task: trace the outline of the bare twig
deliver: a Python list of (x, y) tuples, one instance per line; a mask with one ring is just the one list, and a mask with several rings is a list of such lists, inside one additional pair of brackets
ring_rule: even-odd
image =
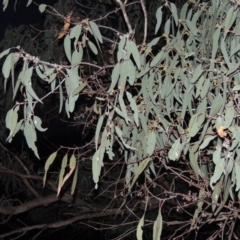
[(144, 15), (144, 36), (142, 44), (142, 46), (145, 46), (146, 44), (147, 34), (148, 22), (148, 18), (146, 9), (145, 0), (140, 0), (142, 8)]
[(124, 18), (128, 28), (129, 33), (132, 34), (133, 34), (133, 30), (127, 14), (126, 11), (126, 2), (127, 2), (126, 0), (124, 4), (120, 1), (122, 0), (116, 0), (116, 3), (117, 1), (120, 6), (124, 17)]

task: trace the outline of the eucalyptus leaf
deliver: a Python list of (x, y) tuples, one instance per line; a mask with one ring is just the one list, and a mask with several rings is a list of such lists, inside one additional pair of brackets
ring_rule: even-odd
[(0, 59), (6, 55), (8, 55), (10, 51), (10, 48), (7, 49), (1, 52), (0, 57)]
[(159, 7), (156, 12), (157, 23), (155, 27), (155, 33), (156, 35), (161, 25), (162, 21), (162, 7)]
[(129, 190), (130, 192), (133, 186), (136, 182), (140, 175), (145, 169), (148, 166), (149, 162), (153, 159), (149, 157), (150, 158), (147, 158), (140, 162), (139, 166), (138, 167), (136, 173), (135, 171), (135, 175), (129, 188)]
[(137, 240), (142, 240), (143, 238), (142, 239), (143, 235), (143, 231), (142, 228), (144, 224), (144, 219), (145, 213), (139, 221), (137, 228), (136, 234)]
[(98, 53), (98, 51), (96, 47), (93, 42), (92, 43), (89, 39), (88, 41), (88, 44), (93, 53), (97, 55)]
[(71, 40), (69, 34), (67, 34), (64, 39), (64, 47), (65, 53), (69, 61), (70, 63), (72, 58), (71, 55)]
[(153, 240), (157, 240), (161, 239), (162, 229), (163, 225), (163, 221), (161, 212), (161, 208), (159, 207), (158, 215), (156, 220), (154, 221), (153, 228)]
[(50, 155), (46, 161), (44, 168), (45, 171), (43, 179), (43, 186), (45, 186), (46, 181), (47, 173), (51, 165), (54, 161), (57, 155), (57, 151), (54, 152)]
[(94, 36), (98, 39), (100, 43), (103, 43), (102, 36), (96, 23), (92, 21), (89, 22), (89, 23), (92, 30)]
[(42, 14), (46, 9), (47, 5), (45, 4), (40, 4), (39, 6), (39, 10)]

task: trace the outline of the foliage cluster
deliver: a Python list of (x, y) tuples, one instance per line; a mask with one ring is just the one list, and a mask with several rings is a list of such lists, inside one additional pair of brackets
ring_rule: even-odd
[[(153, 239), (165, 238), (169, 239), (192, 238), (194, 234), (201, 239), (206, 236), (210, 239), (231, 239), (240, 237), (240, 232), (236, 227), (239, 221), (240, 179), (240, 138), (238, 93), (240, 89), (240, 76), (239, 72), (240, 60), (240, 14), (238, 1), (232, 0), (190, 1), (180, 5), (166, 1), (161, 4), (155, 1), (148, 3), (142, 0), (136, 2), (116, 0), (112, 1), (99, 1), (97, 9), (90, 3), (82, 3), (85, 7), (91, 10), (87, 18), (82, 16), (77, 7), (82, 6), (80, 2), (68, 3), (61, 1), (54, 7), (43, 4), (39, 5), (39, 11), (46, 15), (44, 38), (32, 43), (33, 48), (28, 51), (22, 46), (6, 48), (1, 54), (0, 58), (5, 58), (2, 68), (4, 79), (4, 92), (12, 92), (11, 97), (15, 102), (6, 115), (5, 123), (10, 132), (6, 141), (11, 142), (15, 135), (22, 130), (28, 145), (38, 158), (37, 139), (37, 131), (46, 131), (42, 126), (41, 106), (48, 97), (55, 94), (59, 113), (71, 119), (73, 115), (84, 115), (84, 109), (81, 104), (91, 106), (92, 126), (95, 131), (93, 140), (80, 146), (72, 147), (61, 147), (51, 153), (44, 164), (43, 185), (47, 185), (51, 166), (61, 157), (61, 165), (56, 178), (51, 176), (49, 180), (58, 179), (58, 186), (52, 188), (60, 199), (70, 199), (68, 191), (75, 196), (84, 189), (80, 172), (83, 167), (91, 170), (95, 188), (94, 192), (103, 190), (104, 200), (100, 201), (105, 210), (94, 217), (108, 216), (112, 214), (131, 214), (138, 219), (133, 230), (127, 227), (119, 239), (135, 231), (137, 239), (141, 239), (150, 226)], [(210, 223), (214, 228), (205, 235), (200, 230)], [(85, 218), (74, 217), (65, 220), (71, 223)], [(9, 215), (13, 213), (1, 210), (2, 214)], [(116, 14), (118, 20), (108, 20)], [(32, 189), (32, 193), (37, 199), (38, 195)], [(100, 17), (98, 10), (106, 14)], [(144, 204), (139, 204), (139, 199), (144, 200)], [(16, 77), (17, 68), (21, 69)], [(83, 208), (78, 214), (85, 213)], [(51, 222), (46, 228), (52, 228)], [(75, 204), (83, 205), (81, 201)], [(4, 1), (5, 8), (8, 1)]]

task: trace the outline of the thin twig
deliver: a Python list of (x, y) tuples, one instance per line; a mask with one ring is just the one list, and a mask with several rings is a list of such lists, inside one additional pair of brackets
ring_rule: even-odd
[(142, 8), (144, 15), (144, 37), (143, 39), (142, 46), (145, 46), (146, 45), (147, 35), (148, 22), (148, 18), (146, 9), (145, 0), (140, 0)]
[(122, 0), (116, 0), (120, 6), (124, 17), (126, 23), (128, 28), (129, 33), (132, 34), (133, 32), (133, 30), (127, 14), (126, 11), (126, 4), (125, 6), (126, 0), (124, 4), (120, 1)]

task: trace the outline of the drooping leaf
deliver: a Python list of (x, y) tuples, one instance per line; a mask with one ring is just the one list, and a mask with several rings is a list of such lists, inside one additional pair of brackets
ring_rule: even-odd
[(147, 149), (146, 151), (149, 156), (151, 156), (153, 153), (155, 149), (156, 145), (156, 134), (153, 130), (148, 136), (147, 143)]
[(157, 23), (155, 29), (155, 33), (156, 35), (161, 25), (162, 21), (162, 7), (159, 7), (156, 12)]
[(32, 0), (28, 0), (26, 7), (28, 7), (32, 2)]
[(76, 170), (75, 170), (72, 184), (71, 189), (71, 195), (73, 195), (75, 191), (77, 185), (77, 181), (78, 173), (79, 163), (77, 162)]
[(63, 102), (63, 94), (62, 85), (60, 81), (59, 83), (59, 96), (60, 100), (59, 107), (59, 114), (62, 110)]
[(70, 63), (72, 59), (71, 54), (71, 40), (69, 34), (67, 34), (64, 39), (64, 47), (65, 53), (69, 61)]
[(185, 20), (188, 27), (191, 32), (194, 36), (197, 34), (197, 27), (193, 25), (195, 24), (191, 21), (187, 20)]
[(100, 43), (103, 43), (102, 36), (96, 23), (92, 21), (89, 21), (90, 26), (92, 30), (94, 37), (97, 38)]
[(143, 238), (142, 239), (143, 235), (143, 231), (142, 228), (144, 224), (144, 219), (145, 213), (139, 221), (137, 228), (136, 234), (137, 240), (142, 240)]
[(105, 148), (100, 146), (100, 147), (94, 154), (92, 160), (92, 168), (93, 180), (95, 184), (95, 189), (99, 188), (98, 187), (99, 178), (101, 170), (101, 169), (103, 166), (103, 157), (105, 152)]
[(12, 64), (12, 58), (14, 55), (14, 53), (10, 53), (5, 60), (5, 61), (2, 67), (2, 72), (5, 79), (9, 78), (10, 73), (13, 62)]
[(213, 36), (213, 42), (212, 47), (213, 45), (212, 54), (212, 59), (215, 59), (217, 51), (219, 47), (219, 39), (221, 31), (221, 29), (219, 26), (214, 33)]
[(31, 148), (37, 158), (39, 158), (38, 151), (36, 146), (35, 143), (37, 139), (37, 137), (35, 129), (32, 121), (31, 120), (27, 120), (27, 122), (26, 120), (23, 126), (23, 130), (25, 138), (29, 148)]
[(79, 46), (78, 50), (77, 48), (76, 48), (72, 55), (72, 59), (71, 63), (72, 65), (79, 64), (81, 63), (83, 55), (83, 50), (82, 46)]
[(197, 179), (198, 181), (199, 179), (199, 175), (201, 171), (200, 170), (198, 163), (198, 151), (197, 153), (199, 146), (197, 142), (193, 147), (191, 147), (189, 155), (190, 160), (190, 164), (194, 172)]
[(231, 184), (231, 178), (229, 177), (227, 181), (227, 183), (225, 187), (224, 188), (223, 199), (220, 205), (214, 213), (214, 216), (217, 216), (220, 211), (225, 205), (225, 204), (229, 197), (229, 195)]
[(39, 10), (42, 14), (46, 9), (47, 5), (45, 4), (40, 4), (39, 6)]
[(217, 146), (216, 149), (213, 154), (213, 161), (215, 165), (214, 173), (212, 177), (211, 176), (210, 185), (213, 190), (213, 184), (217, 182), (220, 178), (222, 174), (224, 171), (225, 167), (225, 163), (224, 158), (221, 158), (221, 147), (219, 146)]
[(136, 64), (138, 69), (140, 70), (141, 66), (140, 59), (140, 55), (138, 49), (136, 45), (133, 41), (129, 40), (127, 43), (127, 51), (129, 51), (131, 53)]
[(150, 67), (154, 67), (155, 66), (163, 59), (164, 55), (164, 51), (161, 50), (154, 58), (151, 63), (150, 66)]
[(29, 83), (28, 85), (27, 83), (26, 88), (27, 92), (36, 100), (41, 103), (44, 103), (42, 101), (36, 94)]
[[(236, 178), (236, 189), (234, 190), (239, 191), (240, 187), (240, 166), (239, 162), (235, 162), (234, 167), (235, 165), (235, 172), (236, 176), (235, 174)], [(223, 166), (224, 168), (224, 165)]]
[(225, 115), (224, 128), (226, 128), (230, 127), (231, 124), (233, 120), (234, 116), (234, 110), (233, 101), (230, 101), (226, 106), (226, 111)]
[(0, 59), (6, 55), (9, 54), (10, 50), (10, 48), (7, 49), (2, 52), (1, 51), (0, 58)]
[(226, 18), (224, 22), (225, 27), (228, 31), (231, 27), (231, 24), (232, 20), (231, 22), (233, 15), (234, 7), (230, 7), (227, 13)]
[(5, 11), (8, 5), (9, 1), (10, 0), (3, 0), (3, 11)]
[(130, 186), (129, 187), (129, 192), (131, 192), (131, 190), (137, 180), (141, 174), (145, 169), (148, 166), (149, 162), (153, 159), (149, 157), (147, 158), (146, 158), (142, 161), (140, 163), (138, 167), (136, 173), (135, 171), (135, 175)]
[(203, 72), (202, 66), (199, 64), (196, 68), (194, 72), (193, 77), (191, 80), (191, 83), (195, 83), (201, 76)]
[(221, 186), (222, 186), (223, 178), (221, 177), (220, 179), (215, 185), (213, 189), (212, 196), (212, 212), (214, 212), (216, 208), (220, 195), (222, 191)]
[(159, 240), (161, 239), (162, 229), (163, 223), (161, 211), (161, 208), (159, 207), (158, 215), (156, 220), (154, 221), (153, 228), (153, 240)]
[(108, 93), (111, 93), (114, 88), (116, 85), (118, 81), (120, 74), (120, 63), (118, 63), (114, 66), (111, 76), (111, 85), (108, 91)]
[(164, 29), (164, 33), (167, 37), (169, 35), (170, 31), (170, 19), (168, 19), (165, 23)]
[(63, 158), (62, 160), (60, 173), (59, 174), (58, 189), (61, 189), (61, 187), (63, 184), (62, 185), (63, 181), (63, 178), (66, 170), (68, 159), (68, 153), (66, 153)]
[(92, 43), (89, 39), (88, 41), (88, 44), (93, 53), (96, 55), (98, 54), (98, 50), (97, 49), (93, 42)]
[(74, 95), (78, 94), (84, 89), (87, 84), (87, 82), (85, 82), (81, 84), (73, 91), (72, 95), (73, 94)]
[(41, 127), (42, 121), (38, 116), (34, 115), (33, 120), (33, 122), (35, 126), (39, 131), (43, 132), (47, 130), (47, 128), (45, 128), (45, 129)]
[(64, 178), (58, 187), (57, 196), (59, 196), (61, 190), (64, 184), (71, 175), (75, 169), (76, 167), (76, 158), (74, 153), (73, 153), (70, 159), (69, 168), (70, 168), (68, 173), (64, 176)]
[(135, 81), (136, 76), (136, 72), (135, 67), (132, 62), (130, 58), (128, 62), (127, 60), (125, 64), (126, 70), (126, 74), (128, 77), (128, 81), (130, 85), (133, 85)]
[[(75, 38), (74, 45), (76, 51), (78, 44), (78, 42), (79, 38), (81, 34), (82, 26), (83, 25), (79, 24), (77, 25), (71, 29), (70, 34), (70, 39), (71, 39)], [(82, 48), (80, 44), (79, 49), (80, 47)]]
[(139, 124), (138, 113), (138, 109), (135, 101), (132, 97), (131, 93), (127, 92), (126, 93), (127, 97), (129, 102), (130, 102), (130, 106), (132, 110), (134, 113), (134, 120), (136, 124), (137, 127)]
[(170, 3), (171, 9), (173, 16), (176, 26), (178, 26), (178, 17), (176, 5), (174, 3)]
[(121, 140), (125, 148), (126, 147), (128, 149), (136, 150), (136, 149), (132, 147), (125, 142), (123, 138), (123, 133), (119, 127), (115, 126), (115, 130), (118, 136)]
[(190, 3), (186, 2), (181, 9), (180, 14), (180, 19), (182, 20), (186, 19), (186, 15), (188, 8), (189, 4)]
[(105, 115), (102, 115), (99, 119), (97, 124), (95, 136), (95, 149), (97, 150), (98, 143), (99, 137), (99, 136), (103, 122)]
[(55, 159), (57, 155), (57, 151), (56, 151), (52, 153), (48, 158), (45, 164), (44, 169), (45, 171), (43, 179), (43, 188), (45, 185), (46, 181), (47, 173), (49, 169), (49, 168)]
[(208, 136), (204, 139), (204, 140), (202, 144), (200, 145), (199, 149), (203, 149), (208, 146), (208, 145), (210, 142), (211, 141), (215, 138), (216, 138), (216, 135), (210, 136), (212, 135)]
[(119, 102), (122, 112), (122, 113), (127, 124), (129, 123), (127, 122), (131, 122), (131, 120), (128, 116), (127, 111), (125, 104), (121, 95), (119, 93), (119, 99), (118, 97)]
[[(201, 201), (198, 201), (197, 205), (197, 209), (196, 207), (192, 220), (192, 225), (195, 224), (196, 220), (197, 220), (200, 213), (202, 209), (203, 203), (205, 202)], [(199, 191), (198, 198), (198, 199), (202, 199), (202, 197), (205, 193), (205, 190), (201, 188)]]
[(176, 140), (169, 151), (168, 154), (169, 159), (175, 161), (179, 159), (183, 148), (183, 144), (181, 144), (180, 139), (179, 137), (177, 140), (176, 138)]
[(213, 159), (214, 161), (218, 161), (216, 165), (215, 166), (214, 173), (212, 177), (211, 176), (210, 185), (213, 190), (213, 184), (217, 182), (220, 178), (224, 171), (225, 167), (225, 159), (223, 158), (219, 159)]
[(17, 125), (18, 118), (18, 114), (19, 106), (18, 104), (13, 110), (13, 108), (9, 110), (6, 116), (5, 121), (6, 126), (10, 131), (8, 138), (5, 140), (7, 141), (12, 137), (15, 129)]

